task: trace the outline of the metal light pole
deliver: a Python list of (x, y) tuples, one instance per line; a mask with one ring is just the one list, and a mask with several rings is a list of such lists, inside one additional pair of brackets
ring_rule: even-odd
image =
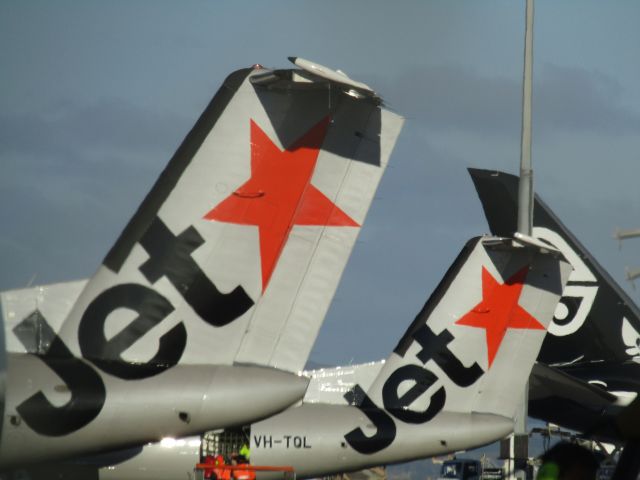
[[(533, 56), (533, 32), (534, 0), (526, 0), (525, 25), (524, 63), (523, 76), (522, 117), (521, 143), (520, 174), (518, 197), (518, 207), (517, 232), (528, 236), (532, 236), (533, 208), (533, 175), (531, 157), (532, 131), (532, 78)], [(525, 466), (528, 455), (528, 436), (527, 427), (528, 405), (528, 382), (526, 383), (522, 398), (521, 407), (516, 414), (514, 434), (509, 440), (509, 478), (515, 478), (516, 470), (520, 470)]]
[(533, 33), (534, 0), (526, 0), (525, 46), (524, 54), (522, 112), (521, 151), (520, 166), (520, 176), (518, 198), (518, 213), (517, 228), (519, 232), (530, 236), (532, 232), (533, 202), (533, 177), (531, 157), (531, 111), (532, 97)]

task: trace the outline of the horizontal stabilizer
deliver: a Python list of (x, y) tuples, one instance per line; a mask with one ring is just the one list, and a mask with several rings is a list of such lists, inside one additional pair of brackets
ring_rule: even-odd
[(375, 94), (371, 87), (361, 82), (356, 81), (341, 72), (333, 70), (327, 67), (300, 57), (289, 57), (290, 61), (305, 71), (313, 75), (329, 81), (334, 82), (348, 86), (371, 95)]
[(58, 333), (62, 325), (86, 284), (88, 280), (78, 280), (0, 292), (0, 309), (4, 322), (6, 347), (8, 352), (15, 353), (31, 353), (42, 354), (48, 351), (51, 338), (47, 339), (43, 332), (44, 321), (54, 333)]
[(529, 399), (535, 401), (544, 398), (555, 397), (571, 399), (576, 401), (595, 412), (600, 412), (617, 402), (617, 397), (599, 387), (580, 380), (563, 372), (556, 368), (548, 366), (537, 361), (532, 370), (530, 382)]
[(602, 439), (613, 439), (618, 435), (611, 428), (614, 416), (622, 410), (618, 397), (606, 391), (601, 387), (589, 383), (567, 374), (556, 368), (547, 366), (539, 362), (534, 365), (529, 382), (529, 416), (536, 418), (578, 431), (596, 435)]

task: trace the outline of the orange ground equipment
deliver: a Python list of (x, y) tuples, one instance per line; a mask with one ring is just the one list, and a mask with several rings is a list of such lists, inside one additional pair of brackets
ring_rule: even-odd
[[(295, 480), (295, 473), (293, 467), (289, 466), (259, 466), (247, 464), (233, 465), (223, 463), (216, 465), (214, 457), (207, 456), (204, 462), (196, 464), (195, 469), (203, 471), (205, 479), (218, 480), (254, 480), (256, 477), (256, 472), (264, 471), (265, 472), (282, 472), (285, 478)], [(207, 460), (211, 457), (214, 460)]]

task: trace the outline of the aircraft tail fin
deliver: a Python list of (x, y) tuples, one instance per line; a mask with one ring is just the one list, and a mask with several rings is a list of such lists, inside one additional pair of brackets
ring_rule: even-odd
[(396, 347), (366, 395), (398, 419), (407, 423), (424, 423), (441, 411), (450, 412), (489, 413), (513, 419), (523, 391), (570, 270), (570, 266), (557, 251), (518, 245), (511, 238), (481, 237), (469, 241)]
[(88, 282), (61, 328), (60, 336), (74, 355), (82, 356), (109, 372), (112, 365), (125, 363), (132, 379), (160, 372), (176, 364), (260, 364), (296, 372), (303, 367), (345, 267), (401, 127), (402, 118), (382, 108), (382, 100), (373, 92), (355, 88), (345, 80), (337, 82), (324, 70), (321, 76), (305, 70), (270, 70), (257, 65), (231, 74), (193, 127), (93, 277)]
[[(573, 268), (559, 305), (538, 359), (547, 364), (572, 364), (584, 362), (640, 360), (640, 350), (637, 345), (640, 340), (640, 311), (625, 292), (548, 206), (536, 194), (534, 205), (533, 236), (560, 250)], [(502, 236), (513, 234), (516, 228), (518, 177), (507, 173), (480, 169), (469, 169), (492, 234)]]

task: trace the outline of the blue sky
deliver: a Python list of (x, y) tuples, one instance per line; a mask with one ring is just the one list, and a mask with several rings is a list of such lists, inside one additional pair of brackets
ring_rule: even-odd
[[(182, 139), (229, 72), (256, 63), (274, 67), (288, 67), (287, 56), (301, 56), (344, 71), (380, 92), (390, 107), (408, 118), (387, 172), (312, 355), (312, 361), (333, 364), (365, 361), (386, 357), (467, 239), (488, 230), (466, 168), (470, 166), (516, 171), (519, 154), (524, 1), (243, 1), (5, 1), (0, 4), (0, 223), (0, 289), (81, 278), (92, 274)], [(639, 3), (632, 1), (536, 1), (535, 29), (533, 158), (537, 191), (624, 287), (624, 266), (640, 266), (640, 239), (626, 243), (620, 253), (611, 234), (616, 227), (640, 227), (640, 120)]]

